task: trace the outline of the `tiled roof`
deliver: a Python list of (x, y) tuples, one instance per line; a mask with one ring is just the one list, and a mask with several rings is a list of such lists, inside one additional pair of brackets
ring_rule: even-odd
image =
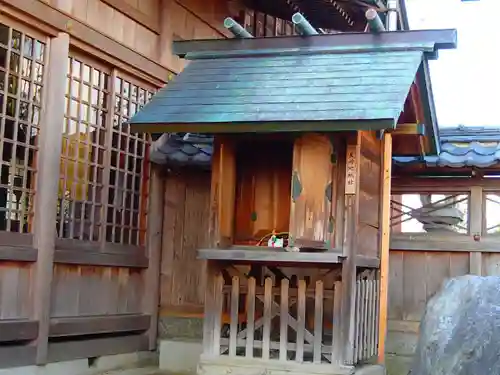
[(165, 134), (153, 142), (150, 153), (150, 158), (151, 162), (161, 165), (178, 166), (187, 166), (191, 165), (204, 168), (210, 168), (211, 164), (211, 158), (213, 150), (213, 137), (209, 135), (188, 133), (177, 133)]
[(398, 165), (405, 165), (423, 163), (431, 167), (470, 167), (485, 168), (490, 167), (500, 162), (500, 128), (472, 127), (465, 127), (461, 126), (456, 128), (444, 128), (440, 130), (441, 151), (438, 156), (428, 156), (423, 158), (417, 157), (394, 157), (394, 162)]
[[(457, 167), (470, 166), (481, 168), (489, 167), (500, 162), (500, 128), (459, 127), (455, 128), (444, 128), (440, 130), (441, 150), (440, 156), (430, 156), (423, 159), (416, 157), (395, 157), (394, 160), (396, 165), (405, 165), (425, 162), (427, 166)], [(151, 162), (162, 165), (179, 166), (192, 165), (205, 168), (210, 168), (210, 163), (213, 150), (212, 144), (213, 136), (195, 133), (175, 133), (169, 135), (165, 134), (155, 141), (151, 150)]]

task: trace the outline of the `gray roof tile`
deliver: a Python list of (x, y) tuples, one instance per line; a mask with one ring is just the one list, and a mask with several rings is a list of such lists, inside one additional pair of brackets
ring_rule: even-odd
[[(500, 128), (481, 128), (473, 127), (467, 128), (460, 127), (451, 129), (441, 129), (441, 153), (437, 156), (430, 156), (423, 158), (426, 166), (455, 167), (473, 166), (479, 168), (487, 168), (500, 162)], [(169, 135), (165, 134), (154, 142), (151, 152), (151, 161), (157, 164), (175, 166), (182, 166), (193, 165), (209, 169), (213, 150), (212, 143), (214, 138), (210, 135), (187, 133), (175, 133)], [(405, 165), (424, 162), (418, 157), (393, 157), (396, 165)]]
[(441, 153), (437, 156), (429, 156), (422, 159), (418, 157), (394, 157), (395, 163), (401, 165), (420, 163), (424, 162), (427, 166), (434, 167), (453, 167), (451, 168), (470, 167), (485, 168), (490, 167), (500, 162), (500, 128), (468, 127), (461, 126), (453, 129), (441, 129), (440, 133), (441, 147)]

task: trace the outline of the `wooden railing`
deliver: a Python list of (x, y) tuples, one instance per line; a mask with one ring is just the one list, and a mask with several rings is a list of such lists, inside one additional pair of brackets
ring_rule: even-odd
[(322, 280), (318, 280), (313, 287), (306, 285), (306, 280), (300, 280), (293, 286), (287, 278), (276, 282), (268, 276), (262, 286), (257, 286), (255, 278), (251, 277), (246, 280), (245, 286), (241, 285), (239, 276), (233, 276), (230, 284), (225, 284), (222, 274), (216, 280), (218, 292), (214, 295), (221, 295), (218, 302), (216, 322), (220, 322), (221, 327), (214, 327), (215, 335), (215, 352), (221, 356), (272, 359), (283, 361), (322, 363), (335, 363), (340, 356), (339, 329), (341, 282), (337, 282), (326, 288)]
[(356, 285), (356, 308), (355, 312), (356, 316), (355, 337), (354, 363), (364, 362), (377, 354), (378, 336), (378, 306), (380, 285), (379, 280), (373, 279), (358, 279)]

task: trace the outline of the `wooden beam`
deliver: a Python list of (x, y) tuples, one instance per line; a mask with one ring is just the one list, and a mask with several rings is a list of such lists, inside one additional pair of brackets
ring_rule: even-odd
[(111, 254), (127, 254), (131, 255), (138, 254), (145, 254), (146, 250), (145, 246), (141, 246), (128, 244), (111, 243), (104, 240), (102, 244), (98, 242), (63, 238), (57, 238), (55, 244), (56, 250), (67, 251), (94, 252), (101, 252)]
[(157, 12), (152, 16), (145, 14), (135, 7), (130, 5), (126, 1), (120, 0), (99, 0), (102, 2), (117, 10), (138, 23), (143, 26), (157, 34), (161, 33), (160, 32), (160, 17), (159, 19), (160, 12)]
[(190, 318), (198, 318), (203, 319), (204, 315), (204, 305), (197, 305), (183, 304), (181, 305), (165, 305), (161, 306), (159, 313), (160, 317), (169, 317)]
[(0, 261), (7, 261), (30, 262), (36, 262), (37, 258), (37, 250), (31, 247), (11, 246), (0, 246)]
[(146, 335), (131, 335), (129, 336), (71, 341), (55, 342), (49, 344), (48, 359), (51, 362), (57, 362), (76, 359), (128, 353), (147, 350), (148, 346), (148, 339)]
[[(413, 104), (416, 116), (417, 123), (422, 124), (426, 122), (425, 115), (424, 111), (422, 107), (422, 103), (420, 101), (420, 89), (418, 85), (418, 82), (414, 82), (410, 88), (410, 94), (409, 94)], [(419, 137), (419, 144), (422, 156), (423, 155), (430, 151), (431, 147), (429, 136), (433, 136), (430, 134), (425, 137)]]
[(413, 135), (424, 136), (425, 134), (425, 128), (423, 124), (416, 123), (412, 124), (411, 123), (408, 123), (404, 124), (398, 124), (396, 128), (396, 129), (390, 131), (390, 132), (393, 136), (404, 135)]
[(142, 253), (129, 254), (129, 253), (120, 254), (114, 253), (90, 252), (84, 252), (76, 250), (56, 250), (54, 254), (54, 262), (61, 264), (74, 264), (79, 265), (102, 266), (118, 267), (137, 268), (147, 268), (149, 263), (148, 258)]
[(38, 322), (31, 320), (17, 320), (0, 320), (0, 343), (12, 342), (17, 341), (30, 341), (36, 339), (38, 332)]
[(370, 268), (379, 268), (380, 266), (380, 260), (379, 258), (361, 255), (356, 255), (356, 265), (357, 267)]
[(156, 348), (158, 325), (160, 286), (160, 274), (162, 243), (163, 220), (164, 214), (164, 203), (165, 187), (164, 180), (161, 176), (159, 171), (153, 165), (151, 175), (149, 200), (148, 217), (154, 220), (148, 220), (147, 235), (147, 254), (149, 261), (147, 270), (144, 273), (144, 281), (145, 293), (143, 299), (143, 311), (151, 316), (150, 323), (148, 328), (149, 350), (152, 350)]
[[(263, 55), (273, 49), (284, 50), (302, 48), (313, 50), (317, 48), (326, 53), (330, 47), (332, 52), (338, 51), (339, 47), (356, 49), (365, 48), (373, 48), (373, 34), (367, 33), (340, 33), (336, 34), (310, 36), (306, 38), (298, 38), (291, 36), (276, 38), (226, 39), (179, 41), (173, 43), (173, 53), (181, 57), (193, 52), (212, 52), (212, 53), (245, 51), (252, 50), (255, 55), (260, 51)], [(404, 31), (392, 33), (382, 33), (377, 36), (377, 42), (384, 45), (391, 46), (415, 43), (433, 43), (436, 49), (455, 49), (457, 44), (457, 31), (453, 29), (443, 29), (439, 30), (422, 30)]]
[(342, 358), (335, 358), (334, 361), (349, 365), (353, 364), (354, 356), (355, 332), (356, 277), (357, 233), (359, 210), (359, 199), (361, 144), (361, 132), (357, 132), (347, 140), (346, 160), (345, 167), (345, 189), (344, 193), (345, 205), (345, 233), (343, 253), (345, 260), (342, 267), (342, 288), (341, 316), (340, 320), (341, 324), (341, 347)]
[[(392, 194), (412, 193), (419, 192), (417, 193), (455, 192), (470, 192), (473, 186), (481, 186), (484, 191), (500, 191), (500, 178), (471, 178), (467, 177), (461, 178), (416, 178), (409, 176), (393, 178), (393, 185)], [(446, 184), (442, 183), (446, 180)]]
[(383, 140), (383, 151), (381, 165), (382, 165), (381, 172), (381, 194), (380, 217), (380, 243), (379, 247), (380, 255), (380, 294), (378, 319), (379, 331), (378, 346), (378, 363), (383, 364), (385, 360), (385, 346), (387, 331), (387, 319), (389, 275), (389, 258), (390, 224), (391, 206), (390, 208), (391, 192), (391, 177), (392, 155), (392, 135), (385, 132)]
[[(470, 234), (472, 237), (477, 236), (481, 239), (483, 232), (483, 213), (485, 213), (483, 194), (483, 189), (479, 186), (475, 186), (471, 188), (469, 207), (469, 224)], [(482, 252), (471, 252), (469, 256), (470, 258), (470, 273), (476, 275), (482, 276)]]
[(67, 62), (69, 50), (69, 35), (61, 32), (57, 37), (50, 40), (50, 44), (47, 71), (47, 79), (44, 86), (43, 98), (45, 102), (41, 120), (43, 131), (40, 132), (38, 157), (37, 191), (35, 203), (35, 238), (36, 248), (39, 249), (33, 281), (34, 309), (34, 320), (39, 321), (39, 329), (37, 341), (37, 364), (47, 364), (48, 337), (50, 318), (51, 289), (55, 246), (55, 229), (58, 188), (62, 142), (62, 121), (64, 117), (65, 103)]
[(0, 231), (0, 246), (13, 246), (28, 247), (32, 247), (34, 242), (34, 238), (33, 234), (17, 233), (14, 232)]
[(121, 315), (98, 316), (80, 317), (51, 318), (50, 327), (49, 333), (50, 337), (67, 337), (72, 336), (95, 335), (100, 334), (145, 331), (150, 327), (151, 316), (142, 314), (125, 314)]
[(400, 234), (391, 234), (390, 250), (401, 251), (411, 251), (464, 252), (475, 252), (496, 253), (500, 252), (500, 236), (486, 236), (481, 238), (480, 241), (476, 241), (470, 236), (458, 234), (454, 235), (429, 235), (425, 233), (404, 233)]
[[(70, 36), (76, 40), (71, 40), (71, 44), (87, 52), (91, 51), (95, 55), (95, 51), (100, 52), (98, 57), (111, 64), (133, 74), (137, 71), (139, 74), (145, 75), (156, 80), (157, 83), (165, 83), (168, 77), (171, 72), (165, 67), (145, 56), (101, 33), (95, 30), (84, 23), (54, 7), (40, 0), (2, 0), (0, 7), (0, 12), (8, 14), (24, 22), (29, 22), (33, 24), (33, 19), (40, 23), (39, 27), (51, 36), (56, 36), (60, 32), (67, 32)], [(32, 18), (31, 22), (27, 19), (26, 15)], [(134, 68), (131, 72), (130, 66)]]
[(314, 252), (289, 252), (281, 249), (253, 246), (233, 246), (222, 251), (218, 248), (202, 249), (198, 250), (198, 259), (224, 261), (234, 261), (244, 263), (254, 262), (271, 263), (289, 263), (293, 264), (304, 263), (323, 264), (342, 263), (342, 254), (340, 251)]

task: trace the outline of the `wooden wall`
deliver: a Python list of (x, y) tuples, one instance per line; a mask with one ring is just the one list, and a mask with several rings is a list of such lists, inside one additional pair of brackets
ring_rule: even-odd
[[(472, 186), (460, 181), (421, 181), (409, 180), (398, 182), (393, 186), (393, 193), (419, 194), (418, 192), (440, 194), (463, 194), (469, 196), (468, 210), (469, 234), (440, 233), (401, 233), (400, 221), (396, 220), (392, 228), (389, 275), (388, 332), (386, 348), (388, 373), (392, 375), (406, 375), (418, 341), (419, 324), (429, 300), (449, 278), (470, 274), (486, 276), (500, 276), (500, 242), (498, 237), (486, 233), (486, 223), (489, 219), (486, 215), (486, 198), (488, 194), (499, 190), (498, 182), (476, 180), (477, 185)], [(401, 202), (401, 195), (394, 195), (393, 200)], [(476, 241), (472, 235), (479, 235), (482, 240)], [(398, 212), (393, 212), (393, 216), (398, 216)], [(484, 186), (478, 185), (484, 182)]]
[(205, 279), (203, 262), (196, 259), (197, 249), (208, 245), (208, 233), (211, 172), (183, 170), (182, 172), (171, 172), (165, 178), (165, 188), (163, 234), (161, 269), (161, 281), (160, 316), (189, 316), (193, 314), (202, 317), (205, 288)]
[(37, 18), (43, 13), (48, 23), (40, 26), (53, 32), (62, 31), (67, 32), (83, 43), (79, 46), (85, 49), (92, 47), (99, 51), (104, 59), (119, 59), (123, 64), (132, 66), (161, 81), (166, 82), (170, 73), (179, 73), (184, 65), (182, 61), (171, 54), (171, 43), (175, 40), (221, 38), (229, 35), (223, 26), (224, 17), (238, 15), (240, 9), (229, 9), (228, 0), (57, 0), (5, 0), (6, 8), (14, 17), (25, 18), (21, 13), (17, 13), (15, 9)]

